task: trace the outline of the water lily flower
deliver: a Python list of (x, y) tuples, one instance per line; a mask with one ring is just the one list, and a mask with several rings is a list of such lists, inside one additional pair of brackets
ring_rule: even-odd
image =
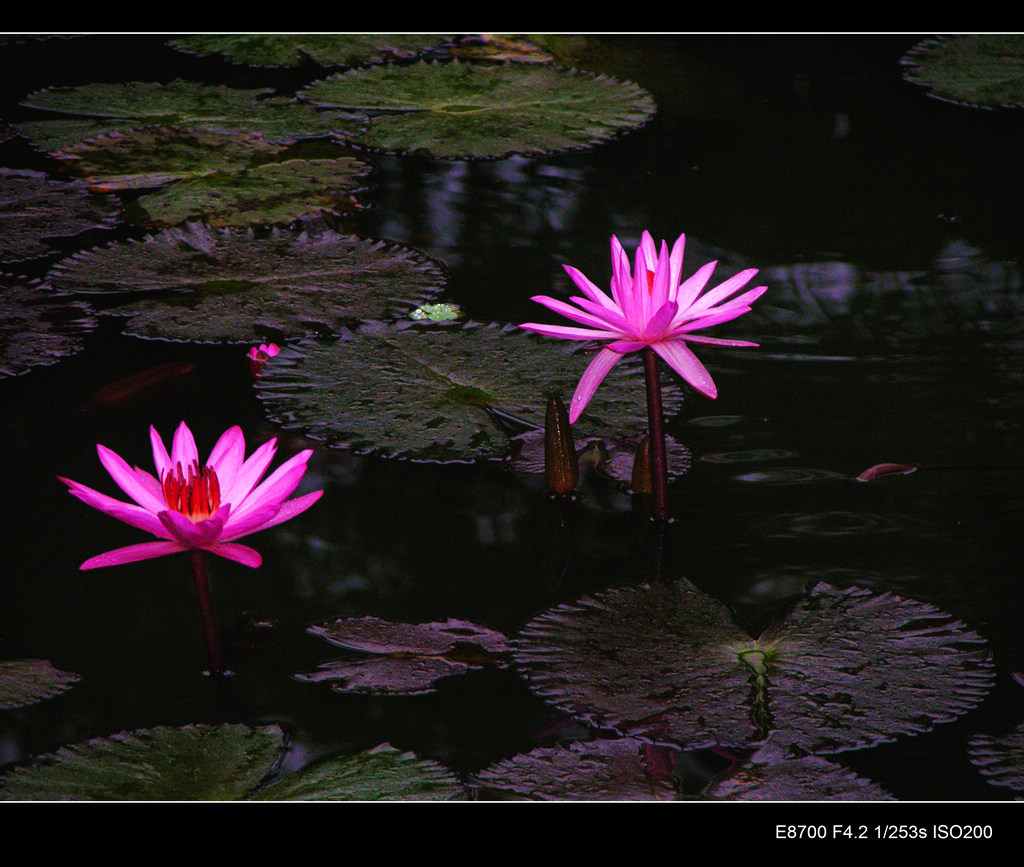
[(258, 551), (233, 541), (284, 522), (311, 507), (324, 492), (317, 491), (287, 500), (304, 476), (312, 449), (294, 455), (260, 483), (275, 454), (276, 438), (264, 443), (246, 459), (244, 437), (240, 426), (231, 427), (219, 438), (205, 463), (201, 463), (193, 434), (183, 421), (174, 436), (170, 455), (155, 428), (149, 428), (156, 475), (130, 465), (103, 444), (97, 445), (100, 462), (132, 502), (123, 502), (74, 481), (60, 477), (72, 494), (98, 510), (160, 538), (107, 552), (84, 561), (81, 570), (133, 562), (185, 551), (207, 551), (254, 568), (263, 562)]
[(578, 419), (603, 379), (623, 355), (650, 347), (696, 390), (711, 398), (717, 397), (717, 389), (708, 371), (687, 345), (691, 343), (731, 346), (757, 346), (753, 342), (704, 336), (694, 332), (731, 320), (751, 310), (751, 304), (768, 289), (764, 285), (736, 295), (758, 271), (747, 268), (704, 293), (718, 261), (709, 262), (681, 283), (685, 235), (679, 235), (670, 252), (664, 240), (659, 251), (650, 233), (645, 230), (635, 256), (635, 268), (631, 270), (629, 257), (616, 237), (611, 238), (612, 275), (609, 296), (572, 265), (562, 266), (585, 297), (571, 297), (572, 304), (546, 296), (536, 296), (531, 299), (585, 327), (562, 326), (528, 322), (519, 327), (548, 336), (577, 340), (609, 340), (587, 367), (571, 400), (569, 418), (572, 424)]
[(254, 377), (259, 375), (269, 359), (276, 356), (280, 353), (280, 349), (275, 343), (269, 344), (261, 344), (257, 347), (251, 347), (247, 353), (247, 358), (249, 359), (251, 372)]

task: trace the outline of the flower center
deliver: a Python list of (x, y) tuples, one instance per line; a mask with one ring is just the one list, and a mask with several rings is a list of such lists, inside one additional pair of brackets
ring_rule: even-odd
[(213, 468), (207, 465), (200, 468), (196, 460), (188, 467), (187, 478), (183, 471), (182, 464), (178, 462), (175, 469), (168, 472), (164, 475), (161, 482), (165, 501), (169, 508), (184, 515), (194, 522), (208, 518), (220, 508), (220, 490), (218, 478)]

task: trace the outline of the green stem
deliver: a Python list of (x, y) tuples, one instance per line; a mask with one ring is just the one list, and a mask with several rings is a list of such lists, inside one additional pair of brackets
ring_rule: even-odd
[(209, 661), (209, 674), (216, 676), (223, 676), (227, 674), (221, 649), (213, 608), (212, 599), (203, 551), (194, 549), (189, 552), (191, 560), (194, 586), (199, 605)]
[(644, 363), (648, 411), (650, 464), (652, 491), (652, 516), (655, 520), (664, 521), (668, 520), (667, 494), (667, 461), (658, 362), (658, 357), (651, 347), (645, 346), (642, 353)]

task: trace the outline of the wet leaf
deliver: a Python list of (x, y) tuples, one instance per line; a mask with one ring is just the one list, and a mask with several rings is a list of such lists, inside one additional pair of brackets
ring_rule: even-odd
[(279, 770), (287, 746), (281, 729), (275, 725), (253, 728), (243, 725), (189, 725), (178, 728), (162, 727), (119, 734), (66, 747), (31, 764), (17, 767), (4, 775), (0, 798), (7, 800), (215, 801), (228, 800), (344, 800), (451, 799), (462, 797), (463, 791), (455, 776), (437, 764), (397, 750), (385, 744), (356, 755), (330, 758), (281, 776)]
[(77, 674), (56, 669), (49, 660), (30, 659), (0, 660), (0, 709), (5, 710), (20, 707), (38, 702), (63, 692), (80, 679)]
[(90, 194), (85, 184), (51, 181), (43, 174), (35, 171), (0, 168), (0, 213), (3, 219), (3, 231), (0, 235), (0, 260), (8, 263), (28, 260), (56, 252), (52, 241), (63, 238), (71, 238), (91, 229), (113, 228), (121, 207), (114, 199)]
[(262, 67), (280, 67), (297, 66), (309, 60), (323, 67), (346, 66), (397, 59), (409, 59), (443, 42), (445, 37), (437, 34), (373, 34), (367, 33), (333, 34), (318, 33), (314, 34), (203, 34), (170, 40), (169, 44), (183, 52), (200, 55), (220, 54), (233, 63)]
[[(510, 450), (509, 431), (543, 427), (546, 396), (552, 390), (570, 393), (589, 361), (589, 352), (542, 339), (514, 327), (476, 323), (420, 324), (410, 322), (398, 324), (369, 323), (333, 342), (307, 341), (283, 351), (266, 366), (256, 390), (272, 420), (332, 446), (415, 461), (469, 461), (506, 454)], [(583, 433), (638, 431), (647, 425), (642, 368), (632, 359), (615, 366), (575, 427)], [(666, 414), (674, 413), (682, 402), (678, 388), (668, 387), (665, 393)]]
[(939, 99), (974, 107), (988, 108), (1024, 105), (1024, 37), (1020, 34), (971, 34), (928, 39), (916, 45), (901, 59), (905, 79), (929, 88), (929, 95)]
[(84, 344), (83, 336), (96, 328), (96, 320), (90, 307), (84, 303), (61, 297), (40, 287), (0, 286), (0, 378), (26, 373), (34, 367), (51, 365), (81, 350)]
[(316, 672), (296, 676), (302, 680), (313, 682), (328, 681), (335, 691), (415, 695), (434, 691), (436, 680), (485, 666), (506, 667), (510, 650), (504, 635), (473, 623), (453, 619), (443, 622), (416, 624), (398, 623), (372, 617), (342, 619), (323, 625), (309, 628), (309, 632), (347, 650), (374, 656), (335, 661), (320, 666)]
[(1024, 793), (1024, 724), (1006, 736), (977, 735), (971, 740), (968, 750), (969, 759), (993, 786), (1008, 787), (1019, 793)]
[(633, 83), (553, 67), (516, 64), (480, 65), (458, 62), (421, 62), (412, 66), (383, 66), (348, 71), (309, 85), (298, 95), (321, 107), (342, 107), (375, 112), (361, 141), (369, 146), (393, 152), (419, 152), (439, 158), (484, 157), (544, 153), (588, 147), (645, 124), (657, 110), (649, 93)]
[(752, 746), (771, 738), (781, 749), (794, 753), (828, 753), (871, 746), (928, 730), (977, 706), (990, 688), (992, 675), (983, 639), (947, 614), (927, 604), (855, 588), (842, 591), (820, 583), (808, 592), (777, 625), (754, 639), (736, 625), (725, 607), (684, 581), (676, 584), (620, 588), (551, 609), (528, 623), (518, 639), (516, 657), (537, 693), (565, 711), (599, 727), (690, 748), (715, 745)]
[(59, 263), (47, 276), (53, 285), (78, 293), (113, 295), (138, 292), (147, 296), (121, 304), (115, 312), (129, 317), (124, 331), (135, 336), (174, 341), (221, 342), (259, 342), (269, 333), (284, 341), (313, 333), (332, 332), (351, 321), (402, 316), (444, 286), (444, 274), (438, 265), (406, 247), (341, 234), (317, 224), (303, 229), (274, 228), (268, 231), (220, 228), (195, 223), (164, 230), (139, 241), (130, 241), (82, 252)]
[(275, 97), (270, 89), (238, 89), (177, 80), (166, 84), (146, 82), (100, 83), (77, 86), (53, 87), (35, 92), (22, 101), (23, 106), (77, 116), (73, 119), (33, 121), (15, 125), (18, 130), (48, 151), (56, 151), (99, 134), (149, 126), (179, 127), (199, 131), (230, 132), (259, 132), (271, 143), (284, 143), (307, 137), (328, 136), (343, 140), (350, 139), (364, 128), (366, 121), (364, 115), (341, 111), (318, 111), (309, 105), (289, 97)]

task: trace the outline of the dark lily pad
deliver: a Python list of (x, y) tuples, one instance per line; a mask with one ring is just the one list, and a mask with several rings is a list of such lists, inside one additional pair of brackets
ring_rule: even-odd
[(322, 665), (314, 673), (298, 675), (298, 679), (313, 682), (329, 681), (334, 691), (416, 695), (434, 691), (434, 683), (441, 678), (488, 666), (507, 667), (510, 651), (505, 635), (470, 622), (450, 619), (442, 623), (409, 624), (392, 622), (373, 617), (342, 619), (306, 630), (337, 646), (371, 656), (336, 661)]
[(177, 80), (166, 84), (147, 82), (108, 83), (50, 88), (32, 93), (21, 104), (27, 107), (73, 115), (82, 120), (31, 121), (15, 125), (21, 132), (42, 147), (51, 152), (106, 132), (152, 126), (166, 126), (218, 132), (261, 132), (269, 142), (284, 143), (307, 137), (330, 136), (343, 140), (351, 138), (364, 128), (366, 121), (364, 115), (341, 111), (318, 111), (309, 105), (291, 98), (274, 96), (270, 89), (238, 89)]
[(38, 702), (63, 692), (80, 679), (79, 675), (57, 669), (47, 660), (32, 659), (0, 660), (0, 709), (5, 710), (20, 707)]
[(790, 754), (827, 753), (876, 745), (906, 734), (916, 734), (953, 719), (979, 704), (991, 685), (992, 674), (983, 639), (944, 612), (924, 603), (856, 588), (840, 591), (821, 582), (805, 594), (777, 625), (753, 639), (737, 626), (724, 606), (684, 581), (676, 584), (620, 588), (550, 609), (523, 628), (515, 654), (536, 692), (559, 707), (593, 725), (625, 734), (690, 748), (722, 744), (748, 748), (769, 739)]
[(90, 307), (84, 303), (62, 297), (38, 287), (12, 286), (0, 286), (0, 378), (22, 374), (36, 367), (55, 364), (63, 358), (78, 352), (84, 345), (83, 336), (96, 328), (96, 320)]
[(262, 67), (291, 67), (310, 61), (324, 67), (345, 66), (399, 59), (410, 59), (442, 43), (445, 37), (435, 34), (359, 34), (318, 34), (213, 34), (194, 35), (169, 41), (170, 45), (184, 52), (199, 55), (221, 54), (233, 63)]
[(0, 234), (0, 261), (8, 263), (28, 260), (53, 253), (55, 246), (47, 241), (74, 237), (88, 230), (111, 228), (116, 222), (121, 206), (112, 198), (92, 195), (85, 184), (51, 181), (43, 174), (35, 171), (0, 168), (0, 212), (3, 216), (4, 231)]
[(322, 107), (343, 107), (377, 112), (359, 141), (371, 147), (393, 152), (419, 152), (439, 158), (484, 157), (544, 153), (583, 148), (601, 143), (621, 132), (643, 126), (657, 111), (652, 96), (635, 84), (553, 67), (516, 64), (480, 65), (457, 62), (421, 62), (412, 66), (382, 66), (348, 71), (309, 85), (298, 96)]
[(276, 726), (250, 727), (242, 725), (190, 725), (179, 728), (162, 727), (123, 733), (63, 748), (29, 766), (18, 767), (4, 775), (0, 798), (7, 800), (337, 800), (452, 799), (462, 797), (462, 789), (455, 776), (438, 765), (384, 745), (354, 756), (328, 759), (274, 780), (287, 746), (282, 731)]
[[(268, 364), (255, 388), (270, 417), (286, 427), (301, 429), (310, 437), (336, 447), (416, 461), (465, 462), (506, 454), (510, 450), (509, 431), (543, 427), (547, 394), (551, 390), (570, 393), (588, 363), (589, 354), (508, 326), (474, 323), (405, 323), (396, 324), (368, 323), (332, 342), (307, 341), (283, 351)], [(645, 429), (646, 409), (642, 368), (630, 358), (613, 368), (575, 428), (583, 434), (606, 435)], [(681, 404), (680, 389), (671, 386), (664, 392), (666, 411), (671, 415)]]
[(973, 34), (929, 39), (915, 46), (901, 60), (905, 79), (929, 88), (932, 97), (973, 107), (992, 108), (1024, 105), (1024, 34)]
[(217, 228), (195, 223), (165, 230), (141, 240), (113, 244), (69, 257), (53, 268), (47, 277), (54, 286), (78, 293), (117, 295), (140, 291), (148, 297), (121, 304), (114, 312), (130, 317), (124, 331), (139, 337), (176, 341), (219, 342), (259, 342), (269, 333), (284, 341), (313, 333), (336, 331), (345, 323), (366, 318), (402, 317), (444, 286), (444, 274), (437, 264), (409, 248), (338, 233), (317, 223), (303, 229), (274, 228), (268, 231)]
[(987, 735), (977, 735), (971, 740), (968, 750), (970, 760), (992, 785), (1010, 788), (1019, 793), (1024, 793), (1024, 724), (1006, 736), (998, 737)]

